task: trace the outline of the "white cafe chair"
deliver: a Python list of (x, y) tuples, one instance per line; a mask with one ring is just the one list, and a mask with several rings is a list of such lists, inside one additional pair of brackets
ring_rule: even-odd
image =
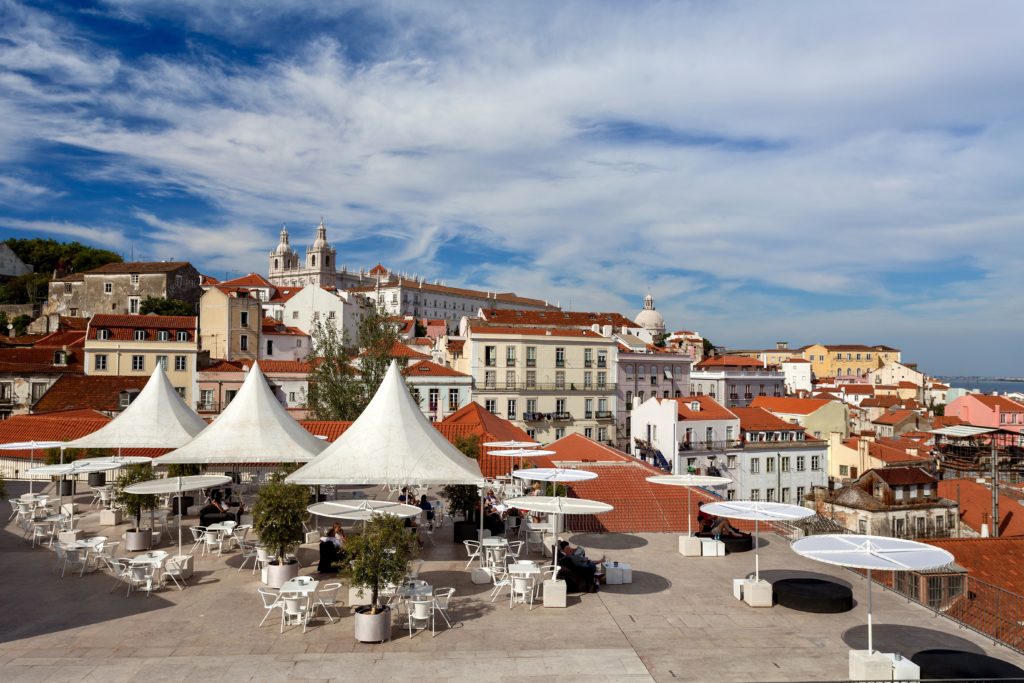
[(467, 552), (468, 560), (464, 568), (464, 569), (468, 569), (474, 561), (480, 558), (481, 546), (480, 541), (464, 540), (463, 542)]
[(434, 606), (434, 601), (433, 596), (414, 596), (408, 600), (407, 622), (409, 630), (410, 638), (413, 636), (414, 621), (423, 621), (423, 630), (425, 630), (428, 621), (430, 624), (432, 635), (435, 633)]
[(310, 597), (295, 593), (282, 595), (280, 599), (282, 606), (280, 633), (283, 633), (285, 625), (290, 621), (294, 621), (296, 625), (301, 621), (305, 633), (308, 622)]
[(510, 594), (510, 609), (517, 603), (529, 604), (532, 611), (535, 593), (534, 577), (530, 576), (520, 576), (514, 575), (511, 577)]
[(456, 589), (452, 587), (436, 589), (433, 596), (434, 600), (434, 608), (436, 613), (440, 614), (449, 628), (451, 628), (451, 623), (447, 613), (449, 609), (451, 599)]

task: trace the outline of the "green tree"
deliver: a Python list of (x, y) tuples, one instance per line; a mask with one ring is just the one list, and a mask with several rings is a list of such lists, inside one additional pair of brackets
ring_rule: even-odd
[(15, 317), (9, 324), (13, 324), (16, 335), (23, 335), (26, 333), (28, 326), (32, 323), (33, 319), (29, 316), (24, 314)]
[(362, 353), (349, 345), (347, 335), (340, 332), (331, 320), (320, 319), (315, 322), (312, 331), (313, 351), (309, 358), (311, 368), (308, 378), (307, 408), (316, 420), (355, 420), (361, 414), (381, 383), (391, 361), (393, 347), (399, 340), (398, 330), (382, 307), (367, 306), (358, 327), (358, 338)]
[(283, 565), (288, 548), (303, 541), (304, 535), (304, 523), (308, 516), (306, 508), (309, 500), (309, 491), (308, 487), (285, 482), (283, 473), (279, 472), (273, 475), (268, 483), (261, 487), (253, 511), (253, 520), (254, 530), (261, 544), (269, 549), (277, 559)]
[(197, 314), (192, 306), (184, 301), (176, 299), (165, 299), (152, 297), (148, 297), (141, 303), (139, 311), (141, 315), (153, 314), (167, 316), (191, 316)]
[(156, 508), (157, 502), (157, 495), (143, 495), (126, 493), (124, 489), (133, 484), (148, 480), (153, 477), (152, 468), (149, 464), (144, 463), (127, 466), (115, 482), (115, 501), (129, 517), (134, 517), (136, 522), (136, 530), (141, 529), (141, 518), (143, 511)]
[(4, 241), (24, 264), (33, 266), (35, 272), (15, 278), (0, 286), (0, 303), (13, 304), (33, 303), (45, 299), (51, 274), (57, 272), (62, 274), (87, 271), (108, 263), (121, 262), (121, 257), (113, 252), (86, 246), (76, 242), (62, 243), (52, 239), (20, 239), (12, 238)]
[[(441, 495), (448, 503), (448, 510), (455, 512), (462, 512), (464, 520), (468, 521), (472, 519), (474, 512), (479, 509), (480, 500), (478, 487), (473, 485), (445, 485), (441, 491)], [(481, 442), (480, 437), (474, 434), (455, 437), (453, 445), (465, 455), (475, 460), (479, 458)]]
[(350, 536), (345, 543), (346, 556), (351, 560), (349, 565), (342, 564), (342, 572), (350, 581), (352, 586), (369, 588), (371, 592), (371, 613), (375, 614), (384, 609), (379, 603), (380, 587), (390, 584), (398, 585), (403, 581), (408, 570), (408, 563), (416, 555), (415, 537), (407, 532), (403, 519), (393, 515), (375, 514), (368, 521), (362, 534)]
[(931, 408), (935, 416), (944, 416), (945, 414), (946, 404), (938, 403), (931, 403)]
[(715, 347), (713, 343), (709, 339), (705, 338), (703, 340), (703, 354), (705, 358), (711, 357), (713, 355)]

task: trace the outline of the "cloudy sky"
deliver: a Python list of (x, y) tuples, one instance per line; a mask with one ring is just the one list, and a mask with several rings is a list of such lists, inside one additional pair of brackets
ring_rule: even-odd
[(0, 1), (0, 237), (46, 236), (113, 248), (128, 257), (188, 259), (213, 276), (265, 271), (282, 222), (303, 246), (323, 215), (341, 262), (356, 267), (378, 263), (455, 283), (550, 299), (573, 309), (636, 311), (649, 290), (672, 329), (696, 329), (720, 344), (763, 347), (777, 340), (891, 344), (934, 373), (1024, 375), (1021, 338), (1024, 282), (1024, 52), (1021, 48), (1024, 2), (791, 3), (447, 2), (246, 2), (116, 0), (59, 4)]

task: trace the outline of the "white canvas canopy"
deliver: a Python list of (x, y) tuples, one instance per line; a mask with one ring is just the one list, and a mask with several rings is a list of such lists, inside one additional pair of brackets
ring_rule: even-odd
[(168, 380), (162, 366), (158, 363), (150, 379), (136, 398), (120, 415), (97, 431), (67, 443), (65, 447), (78, 448), (175, 448), (188, 443), (207, 426), (206, 422), (185, 404)]
[(448, 441), (431, 425), (409, 393), (396, 363), (393, 361), (375, 395), (358, 419), (332, 444), (318, 456), (286, 478), (288, 482), (307, 485), (326, 484), (349, 485), (362, 484), (421, 485), (464, 484), (483, 484), (484, 479), (476, 461), (466, 456)]
[(226, 464), (308, 462), (327, 445), (311, 434), (290, 416), (274, 395), (258, 366), (255, 362), (235, 397), (214, 422), (185, 445), (154, 460), (156, 464)]

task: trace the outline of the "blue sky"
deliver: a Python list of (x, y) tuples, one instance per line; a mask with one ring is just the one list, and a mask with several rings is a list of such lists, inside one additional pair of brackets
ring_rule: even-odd
[(356, 267), (380, 263), (428, 277), (558, 301), (567, 308), (635, 312), (649, 289), (672, 329), (697, 329), (721, 345), (762, 346), (778, 341), (891, 343), (931, 373), (1024, 375), (1017, 344), (1024, 315), (1024, 166), (1024, 55), (1019, 46), (1022, 3), (639, 3), (247, 2), (116, 0), (59, 4), (0, 1), (0, 235), (76, 239), (138, 257), (188, 259), (210, 275), (263, 271), (282, 222), (303, 246), (323, 215), (341, 262)]

